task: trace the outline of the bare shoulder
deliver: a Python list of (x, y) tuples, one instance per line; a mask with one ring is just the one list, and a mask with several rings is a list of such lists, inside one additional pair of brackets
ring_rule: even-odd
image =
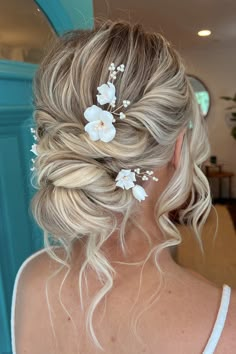
[[(46, 294), (46, 282), (53, 269), (56, 269), (56, 262), (52, 260), (45, 250), (41, 250), (43, 251), (37, 252), (25, 261), (18, 272), (19, 273), (16, 292), (14, 319), (15, 324), (14, 332), (16, 351), (17, 354), (28, 354), (55, 353), (55, 344), (50, 319)], [(59, 249), (56, 251), (59, 257), (60, 253)]]
[[(220, 306), (222, 297), (222, 288), (212, 283), (208, 280), (194, 272), (185, 268), (181, 280), (185, 278), (185, 288), (188, 287), (188, 293), (191, 294), (190, 298), (186, 302), (190, 301), (190, 305), (194, 310), (192, 318), (192, 322), (195, 322), (198, 326), (200, 323), (200, 330), (196, 328), (193, 332), (198, 333), (198, 339), (200, 334), (202, 337), (203, 349), (212, 333)], [(226, 320), (217, 346), (213, 354), (221, 354), (236, 353), (236, 342), (235, 338), (236, 328), (236, 290), (231, 289), (230, 300)], [(185, 312), (187, 319), (190, 310), (185, 304), (185, 309), (187, 309), (188, 313)]]

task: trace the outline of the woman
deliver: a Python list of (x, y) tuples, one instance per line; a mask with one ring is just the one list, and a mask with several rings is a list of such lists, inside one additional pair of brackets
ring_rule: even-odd
[[(145, 32), (141, 25), (109, 21), (89, 31), (72, 31), (59, 38), (40, 66), (35, 81), (35, 99), (36, 143), (32, 149), (37, 155), (34, 167), (38, 190), (32, 202), (33, 214), (43, 231), (46, 250), (36, 253), (22, 265), (15, 283), (12, 314), (13, 351), (18, 354), (67, 353), (99, 353), (103, 351), (110, 354), (168, 353), (236, 353), (236, 295), (226, 284), (222, 290), (198, 275), (177, 265), (171, 257), (171, 250), (181, 242), (181, 235), (171, 217), (173, 211), (178, 210), (179, 220), (192, 227), (201, 248), (201, 230), (211, 208), (209, 185), (200, 167), (209, 155), (209, 145), (204, 124), (180, 57), (169, 43), (159, 34)], [(50, 247), (49, 235), (61, 243)]]

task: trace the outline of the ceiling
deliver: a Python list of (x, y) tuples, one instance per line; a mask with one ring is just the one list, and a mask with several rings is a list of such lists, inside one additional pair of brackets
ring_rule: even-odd
[[(147, 29), (162, 32), (178, 49), (220, 47), (235, 47), (236, 41), (236, 0), (142, 0), (94, 0), (94, 13), (96, 17), (116, 19), (120, 18), (136, 22), (141, 22)], [(11, 46), (22, 45), (37, 48), (43, 47), (48, 40), (52, 33), (50, 26), (42, 13), (37, 11), (37, 6), (33, 0), (0, 0), (0, 45), (6, 44)], [(205, 38), (201, 38), (196, 35), (197, 31), (205, 28), (212, 29), (212, 36)]]
[[(94, 0), (94, 12), (96, 17), (115, 19), (121, 18), (135, 22), (141, 22), (148, 30), (152, 30), (160, 32), (179, 49), (215, 47), (236, 47), (236, 0), (148, 0)], [(202, 29), (210, 29), (212, 33), (211, 37), (200, 38), (196, 33)]]

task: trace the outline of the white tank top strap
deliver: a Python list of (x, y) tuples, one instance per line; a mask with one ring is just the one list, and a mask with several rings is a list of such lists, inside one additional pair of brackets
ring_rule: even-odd
[(221, 301), (217, 317), (213, 329), (206, 346), (202, 354), (213, 354), (216, 348), (221, 336), (225, 323), (228, 311), (230, 301), (231, 289), (228, 285), (224, 285), (223, 287)]
[[(22, 273), (27, 264), (33, 259), (35, 258), (42, 253), (46, 253), (45, 248), (44, 248), (37, 251), (26, 259), (21, 265), (19, 269), (15, 278), (12, 296), (11, 311), (11, 340), (12, 350), (12, 354), (16, 354), (15, 332), (15, 314), (16, 298), (19, 280)], [(56, 248), (61, 246), (53, 246), (53, 248)]]

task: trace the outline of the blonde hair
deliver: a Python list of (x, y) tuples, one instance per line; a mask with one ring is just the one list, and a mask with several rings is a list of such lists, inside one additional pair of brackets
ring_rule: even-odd
[[(179, 165), (167, 187), (155, 204), (155, 218), (166, 240), (157, 246), (151, 245), (149, 256), (153, 253), (157, 268), (161, 272), (157, 258), (162, 250), (181, 243), (181, 235), (170, 216), (171, 212), (178, 209), (180, 222), (185, 223), (192, 227), (201, 245), (201, 231), (211, 208), (211, 199), (208, 182), (200, 167), (209, 155), (209, 146), (205, 124), (199, 112), (199, 108), (185, 71), (181, 58), (172, 46), (159, 34), (146, 32), (141, 25), (120, 21), (114, 22), (108, 21), (90, 30), (76, 30), (66, 33), (56, 41), (39, 67), (34, 83), (36, 128), (38, 137), (38, 156), (35, 163), (37, 186), (38, 190), (32, 201), (32, 211), (37, 222), (44, 232), (44, 243), (48, 254), (70, 270), (70, 257), (73, 243), (77, 240), (83, 240), (86, 258), (79, 273), (79, 287), (81, 304), (83, 309), (83, 276), (86, 280), (86, 270), (89, 265), (96, 273), (103, 286), (92, 300), (86, 318), (87, 329), (97, 347), (102, 348), (93, 330), (93, 314), (98, 304), (112, 288), (115, 270), (101, 250), (102, 246), (115, 230), (119, 232), (121, 248), (125, 254), (125, 232), (129, 223), (137, 223), (134, 217), (137, 211), (137, 202), (133, 197), (131, 190), (123, 190), (115, 186), (115, 178), (120, 169), (133, 169), (139, 167), (146, 169), (151, 169), (165, 166), (172, 159), (178, 134), (185, 129)], [(113, 62), (117, 65), (124, 63), (126, 68), (124, 73), (116, 78), (117, 107), (125, 98), (133, 103), (126, 109), (126, 120), (117, 120), (116, 125), (117, 134), (114, 140), (109, 143), (91, 141), (84, 129), (86, 122), (83, 114), (86, 108), (96, 103), (97, 87), (108, 80), (108, 66)], [(50, 237), (60, 242), (66, 252), (66, 259), (62, 260), (56, 254), (50, 244)], [(194, 129), (187, 129), (191, 120)], [(146, 231), (142, 230), (145, 237), (150, 238)], [(118, 215), (123, 215), (119, 222)]]

